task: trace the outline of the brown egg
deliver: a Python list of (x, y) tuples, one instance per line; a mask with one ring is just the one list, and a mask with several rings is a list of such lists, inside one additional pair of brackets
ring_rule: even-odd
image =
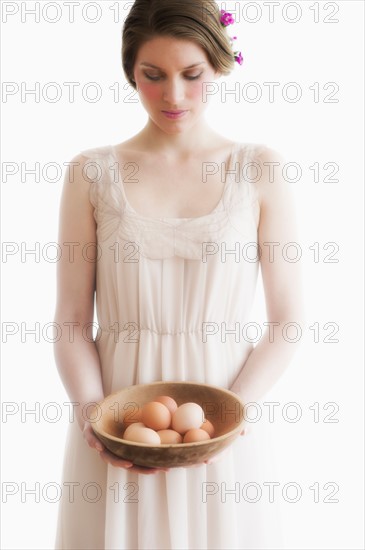
[(161, 445), (161, 440), (157, 432), (149, 428), (143, 427), (133, 427), (127, 435), (126, 437), (124, 433), (124, 437), (127, 441), (143, 443), (150, 445)]
[(196, 403), (188, 402), (180, 405), (172, 416), (172, 429), (173, 429), (182, 434), (186, 433), (188, 430), (200, 427), (204, 420), (204, 413), (202, 408)]
[(184, 436), (183, 441), (183, 443), (199, 442), (202, 441), (209, 440), (210, 438), (209, 434), (204, 430), (203, 430), (199, 428), (195, 429), (192, 429), (187, 431)]
[(145, 404), (142, 408), (142, 421), (146, 426), (155, 430), (161, 430), (169, 428), (171, 423), (171, 414), (168, 408), (163, 404), (159, 402), (152, 401)]
[(213, 425), (210, 421), (206, 419), (200, 427), (200, 429), (205, 430), (209, 435), (212, 438), (214, 434), (215, 430), (215, 429)]
[(154, 399), (154, 400), (163, 404), (168, 408), (171, 414), (173, 414), (176, 410), (178, 407), (178, 406), (175, 400), (172, 398), (168, 396), (159, 396)]
[(163, 444), (175, 444), (182, 443), (183, 441), (182, 435), (175, 431), (171, 429), (163, 429), (165, 430), (160, 430), (157, 432), (160, 437), (162, 445)]
[(128, 439), (128, 438), (135, 428), (146, 427), (142, 422), (135, 422), (137, 423), (130, 424), (125, 430), (123, 435), (123, 439)]

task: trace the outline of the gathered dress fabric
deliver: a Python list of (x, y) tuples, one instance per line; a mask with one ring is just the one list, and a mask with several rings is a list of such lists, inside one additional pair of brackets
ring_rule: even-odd
[[(259, 270), (257, 243), (260, 212), (258, 197), (258, 158), (267, 148), (262, 144), (234, 142), (225, 170), (225, 180), (221, 200), (210, 214), (192, 218), (151, 218), (136, 212), (128, 201), (116, 146), (109, 145), (81, 151), (86, 160), (85, 171), (90, 182), (89, 199), (93, 206), (97, 226), (96, 295), (97, 333), (94, 341), (99, 355), (105, 396), (131, 385), (162, 381), (189, 381), (207, 383), (229, 390), (253, 349), (253, 343), (242, 335), (242, 328), (250, 319)], [(95, 450), (88, 447), (76, 421), (69, 424), (62, 475), (63, 492), (59, 505), (55, 548), (66, 550), (86, 549), (127, 550), (269, 549), (281, 548), (280, 516), (275, 502), (270, 502), (268, 482), (275, 481), (271, 457), (271, 446), (266, 428), (257, 423), (250, 425), (247, 435), (239, 436), (217, 462), (186, 468), (173, 468), (166, 472), (144, 475), (106, 464)]]

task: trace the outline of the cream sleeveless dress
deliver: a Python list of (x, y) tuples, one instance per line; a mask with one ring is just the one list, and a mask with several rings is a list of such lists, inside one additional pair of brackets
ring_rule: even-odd
[[(98, 252), (96, 293), (97, 327), (96, 345), (100, 358), (105, 396), (129, 385), (159, 381), (199, 381), (229, 389), (253, 349), (249, 339), (229, 332), (249, 321), (259, 268), (256, 251), (259, 204), (257, 198), (255, 159), (266, 149), (264, 145), (237, 143), (232, 147), (221, 201), (210, 214), (195, 218), (151, 218), (138, 214), (127, 201), (115, 146), (110, 145), (82, 151), (87, 160), (87, 177), (91, 179), (89, 195), (97, 225)], [(137, 474), (105, 464), (95, 450), (90, 449), (84, 441), (78, 425), (75, 421), (69, 427), (63, 468), (62, 497), (59, 506), (56, 549), (136, 549), (151, 550), (246, 549), (281, 548), (279, 520), (275, 504), (269, 502), (267, 482), (276, 481), (265, 474), (264, 463), (270, 450), (253, 424), (248, 435), (240, 436), (218, 462), (188, 469), (178, 468), (152, 475)]]

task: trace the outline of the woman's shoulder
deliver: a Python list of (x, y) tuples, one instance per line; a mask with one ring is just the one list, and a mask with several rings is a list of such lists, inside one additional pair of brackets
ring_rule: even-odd
[(265, 156), (263, 155), (269, 154), (270, 148), (267, 144), (263, 142), (247, 140), (248, 141), (237, 141), (235, 142), (237, 149), (242, 151), (246, 154), (251, 156), (260, 157)]
[(67, 170), (72, 174), (74, 173), (82, 175), (84, 178), (84, 172), (90, 162), (97, 161), (103, 157), (108, 149), (108, 146), (103, 146), (99, 146), (86, 149), (82, 149), (70, 156), (68, 160), (65, 164), (67, 166)]
[(284, 162), (284, 156), (281, 151), (262, 142), (250, 141), (245, 142), (237, 142), (237, 151), (244, 163), (253, 163), (260, 166), (260, 173), (262, 170), (265, 179), (266, 175), (269, 173), (273, 166), (283, 166)]
[(108, 145), (104, 145), (96, 146), (85, 149), (79, 151), (78, 155), (85, 158), (92, 159), (90, 158), (96, 159), (101, 158), (105, 156), (109, 153), (112, 146), (109, 143)]

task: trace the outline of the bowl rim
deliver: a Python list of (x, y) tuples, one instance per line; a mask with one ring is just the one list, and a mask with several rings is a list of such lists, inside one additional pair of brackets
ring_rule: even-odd
[[(96, 425), (99, 420), (94, 421), (90, 421), (91, 427), (96, 434), (118, 443), (122, 443), (128, 446), (137, 446), (143, 448), (147, 447), (150, 449), (173, 448), (174, 449), (208, 445), (214, 442), (222, 441), (236, 434), (236, 432), (241, 431), (244, 418), (244, 413), (239, 423), (234, 429), (233, 429), (225, 434), (202, 441), (199, 441), (187, 443), (178, 443), (174, 444), (170, 443), (161, 444), (157, 445), (130, 441), (109, 434), (103, 430), (97, 428)], [(137, 387), (150, 386), (165, 384), (188, 385), (193, 385), (207, 387), (207, 388), (219, 390), (235, 398), (239, 402), (244, 412), (244, 405), (238, 394), (235, 393), (228, 389), (215, 385), (193, 381), (155, 381), (155, 382), (130, 385), (114, 392), (105, 397), (96, 404), (100, 406), (100, 408), (102, 403), (123, 391)]]

